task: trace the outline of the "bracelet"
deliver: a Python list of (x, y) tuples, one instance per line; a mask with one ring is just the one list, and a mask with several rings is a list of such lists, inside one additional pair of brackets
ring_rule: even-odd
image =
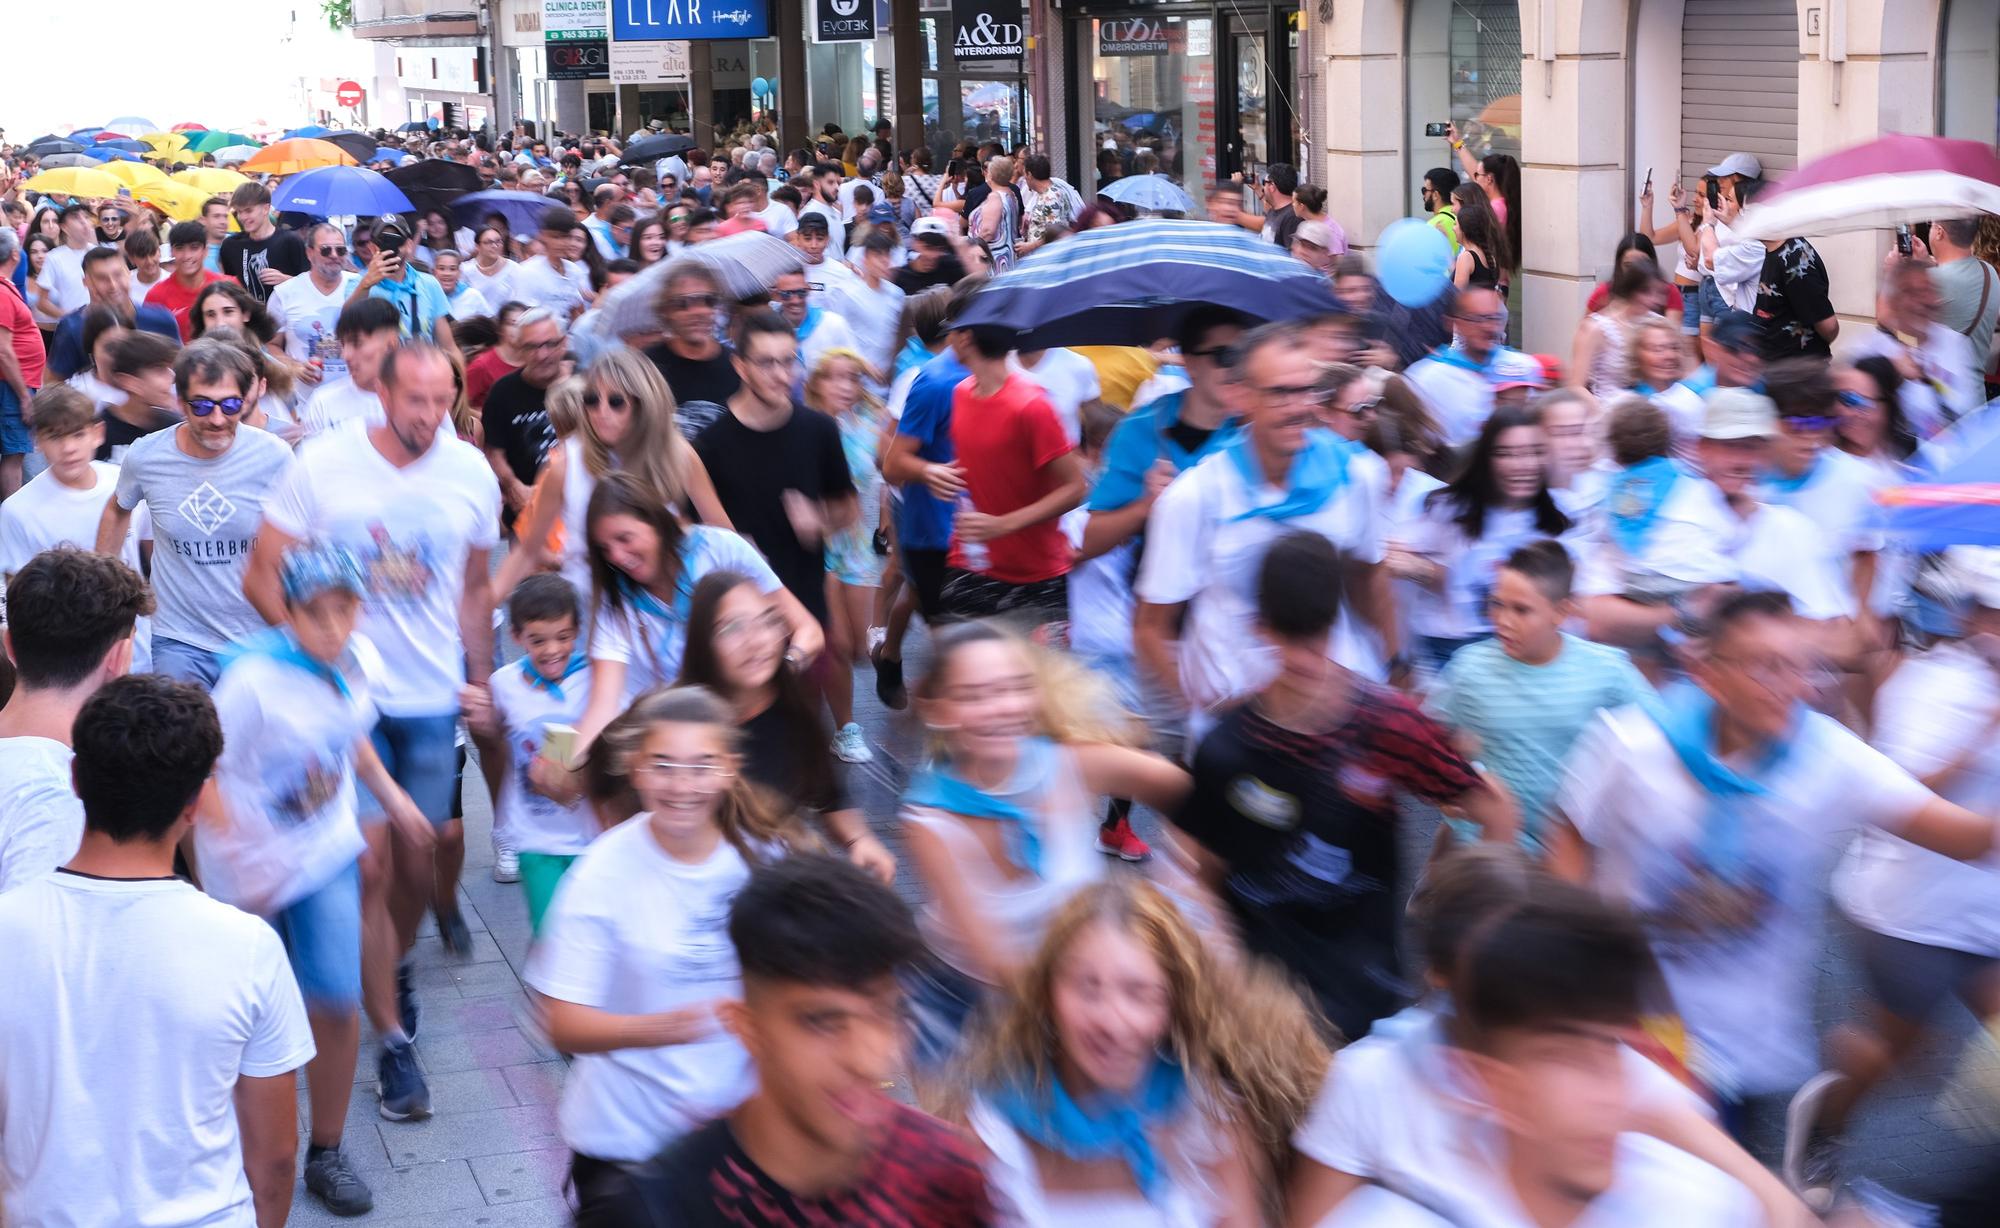
[(1451, 148), (1455, 150), (1463, 150), (1465, 143), (1463, 140), (1456, 140), (1451, 142)]
[(1673, 210), (1676, 215), (1691, 215), (1692, 211), (1691, 207), (1687, 206), (1676, 206)]

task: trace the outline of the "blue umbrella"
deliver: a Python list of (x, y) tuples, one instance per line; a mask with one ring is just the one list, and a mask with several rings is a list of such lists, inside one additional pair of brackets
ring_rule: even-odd
[(1184, 190), (1167, 177), (1157, 174), (1146, 174), (1126, 177), (1116, 180), (1098, 191), (1099, 196), (1140, 209), (1158, 212), (1193, 212), (1194, 201)]
[(70, 140), (85, 141), (108, 129), (100, 127), (88, 127), (72, 130), (69, 135)]
[(452, 203), (453, 220), (457, 226), (478, 227), (490, 214), (499, 213), (507, 222), (510, 230), (517, 234), (533, 234), (540, 229), (543, 218), (552, 210), (567, 210), (566, 206), (538, 194), (497, 189), (465, 194)]
[(1224, 307), (1258, 321), (1302, 318), (1340, 310), (1327, 279), (1276, 246), (1241, 228), (1194, 220), (1147, 219), (1093, 229), (1038, 250), (980, 291), (953, 327), (987, 325), (1014, 331), (1018, 349), (1079, 345), (1146, 346), (1175, 335), (1187, 314), (1203, 306)]
[(1931, 551), (1954, 545), (2000, 546), (2000, 400), (1966, 415), (1955, 427), (1930, 442), (1918, 456), (1946, 457), (1934, 475), (1922, 476), (1907, 484), (1876, 491), (1875, 525), (1897, 535), (1912, 550)]
[(129, 161), (143, 161), (137, 153), (114, 147), (115, 143), (88, 147), (82, 155), (103, 162), (114, 160)]
[(152, 147), (137, 139), (113, 139), (113, 140), (98, 142), (94, 148), (116, 150), (139, 154), (144, 154), (152, 152)]
[(298, 138), (322, 139), (336, 131), (316, 124), (303, 127), (287, 131), (283, 135), (285, 139)]
[(293, 211), (319, 217), (342, 216), (378, 216), (383, 214), (413, 212), (414, 207), (406, 195), (378, 172), (357, 167), (329, 166), (307, 170), (286, 177), (273, 195), (273, 208), (282, 211)]

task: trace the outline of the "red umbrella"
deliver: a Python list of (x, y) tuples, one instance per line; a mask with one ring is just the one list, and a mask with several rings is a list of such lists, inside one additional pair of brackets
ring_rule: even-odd
[(125, 134), (111, 131), (100, 131), (93, 136), (93, 141), (99, 143), (111, 140), (128, 140), (133, 139)]
[(1761, 195), (1730, 230), (1736, 239), (1775, 239), (1798, 235), (1874, 229), (1980, 213), (2000, 213), (2000, 160), (1992, 146), (1975, 141), (1895, 134), (1810, 161)]
[(198, 123), (181, 123), (173, 126), (169, 131), (178, 132), (198, 132), (207, 130), (206, 126)]

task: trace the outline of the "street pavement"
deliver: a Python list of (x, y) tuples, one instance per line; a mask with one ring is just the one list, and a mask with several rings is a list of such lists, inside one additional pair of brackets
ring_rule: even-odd
[[(490, 808), (476, 771), (468, 767), (466, 796), (468, 857), (460, 898), (476, 944), (471, 958), (459, 962), (445, 953), (428, 922), (415, 952), (421, 1019), (417, 1049), (430, 1081), (435, 1114), (425, 1122), (389, 1122), (377, 1114), (372, 1035), (364, 1034), (362, 1062), (349, 1110), (345, 1151), (375, 1192), (376, 1209), (364, 1222), (396, 1228), (550, 1228), (570, 1222), (563, 1196), (567, 1160), (555, 1116), (567, 1064), (536, 1035), (519, 979), (529, 940), (522, 890), (491, 881)], [(1914, 1197), (1934, 1196), (1975, 1167), (2000, 1162), (2000, 1149), (1965, 1110), (1940, 1102), (1940, 1092), (1974, 1028), (1970, 1015), (1954, 1003), (1942, 1016), (1943, 1029), (1911, 1067), (1870, 1099), (1854, 1136), (1858, 1172)], [(912, 714), (886, 711), (876, 701), (865, 665), (856, 677), (857, 712), (876, 752), (875, 763), (851, 770), (850, 785), (876, 830), (902, 858), (892, 818), (894, 801), (921, 742)], [(1836, 917), (1819, 957), (1819, 1016), (1823, 1026), (1857, 1013), (1857, 979), (1844, 926)], [(1436, 814), (1412, 810), (1405, 849), (1410, 866), (1429, 845)], [(336, 1223), (299, 1185), (290, 1224), (303, 1228)], [(921, 631), (913, 631), (908, 676), (913, 685), (922, 666)], [(1990, 1055), (1982, 1067), (1986, 1083), (2000, 1086), (2000, 1073)], [(920, 892), (905, 869), (898, 887), (914, 903)], [(1136, 819), (1142, 834), (1152, 834), (1153, 820), (1142, 814)]]

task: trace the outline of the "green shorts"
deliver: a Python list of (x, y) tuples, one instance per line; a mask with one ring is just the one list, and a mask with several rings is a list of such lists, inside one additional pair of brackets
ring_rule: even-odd
[(519, 854), (520, 881), (526, 896), (532, 935), (539, 936), (545, 916), (561, 879), (576, 859), (575, 855), (544, 854), (524, 851)]

